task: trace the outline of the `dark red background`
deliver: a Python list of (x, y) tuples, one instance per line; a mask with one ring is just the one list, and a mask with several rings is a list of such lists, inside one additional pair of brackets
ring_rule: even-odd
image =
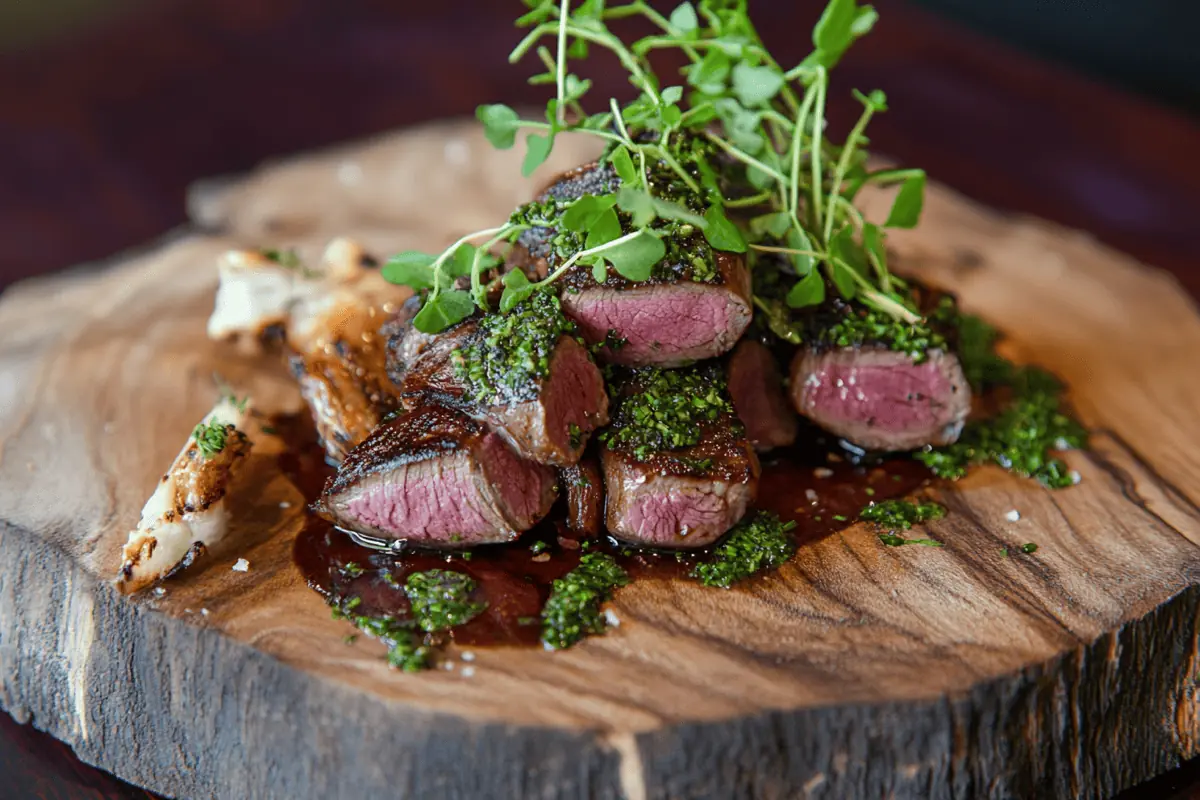
[[(295, 152), (434, 118), (470, 114), (479, 102), (542, 102), (544, 93), (524, 85), (525, 69), (506, 67), (505, 56), (518, 36), (509, 25), (518, 3), (499, 0), (255, 0), (163, 0), (92, 30), (0, 61), (0, 284), (118, 253), (184, 222), (184, 190), (196, 177), (247, 170), (265, 157)], [(842, 123), (855, 113), (848, 89), (885, 89), (891, 110), (871, 124), (873, 146), (990, 205), (1087, 229), (1103, 241), (1176, 274), (1193, 295), (1200, 294), (1200, 124), (1027, 56), (895, 0), (877, 0), (882, 22), (836, 71), (833, 118)], [(79, 764), (65, 747), (0, 715), (0, 798), (143, 797), (147, 794)], [(785, 64), (802, 58), (820, 5), (816, 0), (754, 0), (755, 17), (768, 43)], [(1130, 794), (1129, 798), (1200, 797), (1200, 765), (1195, 764)], [(627, 90), (622, 75), (611, 69), (594, 90), (601, 97)]]

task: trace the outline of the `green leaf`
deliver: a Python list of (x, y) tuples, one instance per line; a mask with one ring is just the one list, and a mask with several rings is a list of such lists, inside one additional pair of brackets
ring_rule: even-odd
[(617, 194), (605, 195), (584, 195), (570, 205), (563, 213), (560, 219), (562, 227), (572, 232), (581, 233), (587, 232), (601, 215), (612, 208), (617, 202)]
[[(794, 250), (813, 251), (813, 245), (806, 231), (794, 225), (789, 229), (786, 240), (788, 247)], [(813, 267), (814, 259), (812, 255), (800, 253), (789, 254), (798, 275), (806, 275), (814, 272)]]
[(810, 270), (807, 275), (793, 286), (786, 296), (786, 304), (792, 308), (802, 308), (821, 304), (825, 298), (825, 281), (818, 270)]
[(760, 190), (764, 190), (772, 187), (775, 182), (775, 178), (769, 173), (755, 166), (749, 166), (747, 169), (747, 179), (753, 187)]
[(784, 235), (792, 225), (792, 215), (784, 210), (755, 217), (749, 221), (750, 231), (756, 236), (768, 235), (776, 239), (782, 239)]
[(663, 101), (668, 104), (677, 104), (682, 98), (684, 89), (680, 86), (668, 86), (660, 92), (660, 96)]
[(743, 253), (747, 251), (747, 243), (741, 232), (733, 222), (729, 220), (721, 206), (714, 204), (705, 213), (706, 226), (704, 230), (705, 238), (712, 247), (716, 249), (730, 252)]
[(438, 333), (468, 317), (474, 311), (475, 305), (468, 291), (448, 290), (440, 292), (436, 297), (430, 296), (413, 319), (413, 324), (416, 329), (424, 333)]
[(505, 275), (503, 281), (505, 288), (500, 300), (500, 310), (506, 314), (515, 306), (529, 297), (535, 291), (536, 286), (528, 281), (527, 276), (519, 269), (514, 269)]
[(852, 225), (846, 224), (836, 232), (830, 241), (829, 252), (833, 257), (842, 261), (844, 265), (864, 275), (869, 267), (864, 250), (854, 238), (855, 229)]
[(858, 16), (855, 0), (830, 0), (813, 31), (813, 43), (819, 51), (840, 54), (851, 44), (854, 26)]
[(919, 221), (923, 206), (926, 175), (922, 172), (907, 179), (902, 185), (896, 197), (884, 227), (903, 228), (914, 228)]
[(886, 255), (885, 236), (879, 226), (872, 223), (866, 223), (863, 232), (863, 245), (868, 254), (874, 257), (880, 267), (886, 271), (887, 267)]
[(857, 284), (853, 277), (851, 268), (838, 261), (834, 261), (830, 263), (830, 276), (839, 293), (844, 299), (849, 300), (853, 299), (857, 291)]
[(529, 134), (526, 139), (527, 150), (522, 169), (523, 176), (528, 177), (542, 164), (546, 161), (553, 147), (554, 133), (547, 135)]
[(654, 221), (657, 215), (652, 198), (648, 193), (642, 190), (626, 187), (622, 187), (617, 194), (617, 204), (624, 211), (632, 216), (632, 225), (636, 228), (644, 228)]
[(391, 257), (382, 267), (381, 274), (388, 282), (409, 287), (417, 291), (433, 288), (433, 273), (431, 268), (436, 259), (434, 256), (416, 251), (407, 251)]
[(730, 58), (718, 49), (709, 49), (702, 60), (691, 66), (688, 71), (688, 82), (708, 94), (719, 94), (723, 91), (730, 72)]
[(592, 278), (598, 283), (602, 284), (606, 282), (607, 276), (607, 263), (601, 255), (595, 261), (592, 265)]
[(565, 76), (564, 95), (564, 101), (569, 102), (579, 100), (589, 91), (592, 86), (592, 81), (589, 79), (581, 79), (572, 73)]
[[(470, 275), (472, 270), (474, 259), (478, 248), (468, 243), (463, 243), (455, 252), (453, 256), (445, 265), (443, 269), (443, 274), (453, 278)], [(493, 254), (485, 252), (481, 258), (481, 269), (486, 270), (500, 264), (500, 259)]]
[(650, 277), (653, 267), (666, 256), (666, 247), (660, 239), (645, 231), (640, 231), (638, 235), (609, 250), (604, 251), (603, 255), (608, 259), (619, 274), (629, 280), (637, 282), (645, 281)]
[(856, 12), (856, 16), (851, 26), (851, 31), (854, 38), (858, 38), (865, 35), (871, 31), (879, 16), (874, 7), (868, 6), (859, 7)]
[(517, 132), (520, 126), (520, 119), (518, 113), (508, 106), (502, 104), (480, 105), (476, 112), (477, 118), (483, 123), (485, 135), (489, 142), (498, 149), (509, 149), (514, 145)]
[(589, 227), (585, 243), (585, 248), (590, 249), (606, 244), (618, 238), (622, 235), (621, 225), (614, 209), (610, 207), (602, 212)]
[(698, 28), (699, 22), (695, 9), (690, 2), (684, 2), (671, 13), (669, 20), (672, 27), (685, 34), (693, 32)]
[(883, 112), (887, 110), (887, 105), (886, 94), (881, 90), (873, 90), (868, 96), (856, 89), (852, 89), (852, 95), (857, 99), (865, 106), (876, 112)]
[(633, 225), (638, 228), (647, 227), (656, 217), (689, 223), (703, 229), (708, 225), (706, 219), (675, 203), (653, 196), (642, 190), (623, 187), (617, 194), (617, 203), (620, 208), (633, 216)]
[(609, 159), (623, 185), (627, 187), (633, 187), (640, 183), (641, 176), (634, 164), (628, 150), (624, 145), (620, 145), (613, 152)]
[(733, 92), (744, 106), (751, 107), (765, 105), (780, 92), (785, 81), (780, 71), (768, 66), (753, 67), (743, 63), (739, 63), (733, 68), (732, 75)]

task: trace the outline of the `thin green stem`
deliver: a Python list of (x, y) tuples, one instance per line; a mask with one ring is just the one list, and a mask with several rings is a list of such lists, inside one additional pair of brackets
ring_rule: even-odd
[[(843, 145), (841, 155), (836, 165), (831, 195), (831, 203), (839, 197), (842, 184), (851, 159), (864, 130), (874, 113), (874, 108), (868, 104)], [(826, 241), (832, 234), (833, 217), (831, 213), (826, 220), (824, 234)]]
[(671, 168), (684, 182), (690, 190), (697, 194), (701, 193), (700, 187), (690, 175), (689, 176), (680, 163), (668, 151), (666, 147), (660, 146), (655, 148), (660, 159), (667, 163)]
[[(642, 12), (650, 21), (668, 34), (677, 35), (680, 33), (672, 27), (668, 19), (664, 17), (657, 11), (641, 0), (638, 0), (633, 4), (639, 7)], [(690, 43), (681, 43), (681, 48), (693, 63), (701, 59), (699, 55)]]
[(827, 254), (822, 252), (784, 247), (754, 244), (750, 244), (749, 247), (757, 251), (797, 255), (807, 255), (822, 260), (827, 259)]
[(546, 278), (536, 284), (536, 288), (541, 289), (555, 282), (582, 258), (598, 254), (614, 248), (643, 234), (643, 230), (637, 230), (604, 244), (590, 249), (582, 250), (574, 254)]
[(557, 92), (556, 117), (560, 126), (564, 121), (565, 91), (567, 36), (567, 29), (569, 6), (569, 0), (562, 0), (560, 7), (560, 14), (558, 32), (557, 71), (556, 69)]
[(705, 136), (735, 158), (748, 165), (756, 167), (772, 177), (782, 186), (788, 186), (788, 179), (780, 172), (725, 141), (711, 132), (705, 132)]
[(509, 223), (501, 227), (497, 234), (476, 249), (471, 268), (471, 278), (472, 292), (478, 307), (483, 311), (488, 312), (486, 293), (480, 279), (482, 271), (482, 261), (485, 254), (498, 243), (509, 238), (515, 233), (526, 229), (530, 226)]
[(726, 200), (724, 204), (726, 208), (732, 208), (749, 207), (762, 204), (771, 198), (773, 192), (770, 190), (766, 190), (755, 195), (730, 200)]
[(787, 209), (791, 213), (796, 224), (800, 226), (799, 215), (799, 196), (801, 168), (801, 155), (804, 127), (816, 98), (816, 92), (810, 89), (806, 94), (803, 102), (797, 113), (792, 132), (791, 157), (791, 179), (789, 203)]
[(823, 66), (818, 66), (815, 84), (816, 98), (816, 109), (813, 117), (812, 136), (812, 143), (810, 147), (810, 158), (812, 181), (811, 191), (813, 202), (813, 230), (821, 230), (822, 213), (823, 185), (820, 160), (822, 129), (824, 122), (827, 73)]
[(486, 236), (492, 236), (509, 227), (511, 223), (505, 223), (505, 225), (473, 232), (462, 237), (440, 254), (430, 267), (433, 277), (433, 288), (428, 301), (434, 300), (440, 294), (442, 281), (440, 279), (441, 270), (446, 261), (454, 255), (458, 248), (474, 239)]

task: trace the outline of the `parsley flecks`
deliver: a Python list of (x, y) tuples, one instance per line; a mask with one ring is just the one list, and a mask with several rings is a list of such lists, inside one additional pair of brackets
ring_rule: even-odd
[(944, 546), (942, 543), (932, 539), (907, 539), (898, 535), (892, 534), (880, 534), (879, 538), (882, 543), (888, 546), (919, 545), (934, 547), (940, 547)]
[(1063, 461), (1048, 454), (1054, 449), (1086, 447), (1087, 431), (1064, 411), (1062, 399), (1063, 386), (1049, 373), (1033, 367), (1015, 368), (1011, 383), (1013, 397), (1008, 406), (993, 417), (968, 424), (958, 442), (917, 453), (915, 457), (927, 466), (939, 477), (954, 479), (963, 477), (971, 465), (992, 462), (1023, 477), (1033, 477), (1049, 488), (1066, 488), (1075, 482)]
[(334, 597), (331, 602), (333, 619), (347, 619), (364, 633), (388, 646), (388, 662), (392, 667), (409, 672), (416, 672), (428, 668), (432, 662), (433, 648), (415, 629), (415, 623), (411, 620), (403, 620), (388, 616), (359, 615), (353, 612), (362, 604), (361, 596), (348, 599)]
[(607, 623), (599, 608), (615, 588), (626, 585), (629, 581), (629, 576), (610, 555), (590, 551), (582, 556), (578, 566), (563, 577), (554, 581), (551, 593), (542, 611), (542, 640), (546, 647), (553, 649), (567, 648), (586, 636), (604, 632)]
[(1020, 549), (1021, 549), (1022, 553), (1028, 554), (1032, 554), (1036, 552), (1039, 548), (1038, 544), (1030, 542), (1022, 545)]
[(551, 357), (561, 337), (575, 333), (574, 323), (564, 316), (558, 298), (547, 292), (537, 292), (506, 314), (493, 314), (483, 317), (469, 345), (453, 353), (451, 359), (456, 376), (464, 382), (468, 393), (477, 402), (488, 405), (524, 401), (536, 397), (542, 380), (549, 375)]
[(200, 423), (193, 430), (192, 435), (203, 457), (210, 458), (221, 452), (226, 445), (229, 432), (233, 429), (232, 425), (226, 426), (215, 420), (205, 423)]
[(432, 632), (445, 630), (466, 623), (487, 608), (487, 603), (472, 601), (471, 596), (476, 586), (475, 580), (464, 574), (448, 570), (434, 569), (423, 572), (416, 572), (409, 575), (405, 585), (405, 593), (409, 600), (416, 623), (423, 631)]
[(605, 440), (612, 449), (632, 454), (639, 461), (646, 461), (658, 452), (694, 446), (701, 440), (704, 425), (734, 411), (727, 390), (726, 378), (720, 369), (710, 365), (669, 370), (649, 369), (637, 372), (632, 378), (638, 388), (637, 392), (619, 399), (612, 414), (612, 425)]
[(999, 335), (995, 328), (980, 317), (961, 312), (951, 298), (943, 297), (933, 317), (957, 328), (957, 350), (961, 366), (968, 381), (975, 391), (1009, 383), (1014, 376), (1014, 364), (996, 354), (994, 348)]
[(295, 251), (290, 249), (284, 250), (268, 248), (264, 248), (259, 251), (264, 257), (284, 267), (292, 269), (299, 268), (302, 263), (298, 255)]
[(714, 549), (712, 560), (695, 565), (690, 575), (706, 585), (727, 588), (760, 572), (775, 568), (787, 561), (795, 552), (796, 546), (788, 531), (795, 527), (795, 522), (782, 523), (776, 515), (759, 510), (750, 520), (744, 520), (732, 529), (722, 543)]
[(904, 353), (917, 363), (924, 362), (930, 349), (946, 350), (947, 344), (945, 337), (931, 328), (929, 322), (923, 319), (911, 324), (894, 318), (887, 314), (853, 305), (847, 307), (847, 313), (834, 323), (822, 329), (817, 336), (818, 341), (827, 345), (839, 347), (855, 347), (867, 344), (881, 344), (894, 351)]
[(888, 500), (882, 502), (869, 504), (859, 513), (862, 519), (890, 530), (909, 530), (916, 524), (945, 517), (946, 508), (934, 502), (929, 502), (917, 504), (906, 500)]

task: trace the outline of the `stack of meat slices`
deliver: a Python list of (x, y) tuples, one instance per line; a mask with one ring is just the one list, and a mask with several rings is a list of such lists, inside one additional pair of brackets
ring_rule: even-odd
[[(511, 541), (547, 514), (559, 494), (566, 494), (567, 526), (591, 537), (604, 532), (629, 543), (660, 548), (698, 548), (716, 541), (754, 505), (760, 468), (757, 453), (792, 445), (797, 436), (797, 413), (862, 449), (901, 450), (956, 440), (970, 406), (970, 392), (957, 358), (949, 348), (932, 348), (916, 357), (874, 344), (811, 345), (789, 352), (752, 324), (751, 282), (744, 255), (711, 250), (694, 230), (668, 248), (675, 263), (663, 262), (648, 282), (632, 283), (611, 272), (601, 283), (581, 264), (556, 285), (560, 294), (536, 293), (508, 314), (477, 314), (438, 334), (420, 333), (411, 323), (421, 301), (388, 299), (386, 315), (369, 302), (352, 337), (315, 337), (300, 311), (330, 304), (318, 291), (298, 291), (282, 321), (295, 354), (296, 371), (338, 474), (328, 484), (317, 508), (342, 528), (427, 547), (454, 548)], [(560, 176), (537, 199), (565, 202), (614, 191), (620, 183), (610, 166), (591, 163)], [(504, 268), (519, 268), (535, 279), (554, 267), (553, 229), (534, 228), (523, 233)], [(663, 398), (663, 387), (684, 385), (711, 400), (694, 419)], [(812, 312), (817, 325), (829, 309)], [(607, 363), (609, 384), (596, 362)], [(687, 265), (705, 265), (702, 277)]]

